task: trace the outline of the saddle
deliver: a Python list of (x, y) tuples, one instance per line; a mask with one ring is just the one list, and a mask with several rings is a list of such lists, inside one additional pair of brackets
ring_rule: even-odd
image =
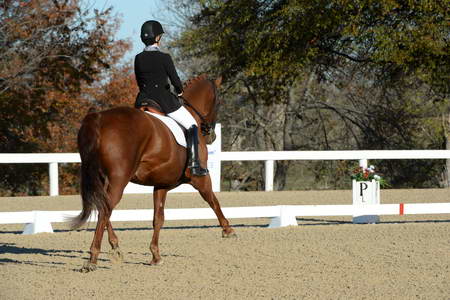
[(145, 111), (150, 112), (160, 115), (165, 116), (166, 114), (162, 112), (162, 110), (160, 106), (156, 101), (149, 99), (147, 99), (140, 104), (142, 105), (138, 108), (142, 111), (147, 112)]
[[(165, 124), (170, 130), (174, 136), (178, 144), (185, 147), (189, 150), (191, 146), (189, 142), (190, 142), (188, 130), (187, 130), (181, 125), (173, 119), (167, 116), (162, 110), (161, 106), (155, 101), (151, 99), (145, 99), (137, 108), (145, 113), (152, 114)], [(180, 100), (181, 105), (183, 100)]]
[[(160, 105), (154, 100), (146, 97), (140, 104), (138, 108), (139, 109), (145, 112), (146, 111), (147, 111), (161, 115), (165, 116), (166, 115), (163, 111)], [(179, 102), (182, 107), (185, 104), (182, 98), (172, 94)]]

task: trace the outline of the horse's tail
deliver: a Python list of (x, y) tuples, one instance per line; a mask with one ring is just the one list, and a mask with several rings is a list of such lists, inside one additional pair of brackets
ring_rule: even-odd
[(89, 113), (84, 119), (78, 134), (78, 147), (81, 158), (81, 186), (82, 210), (80, 214), (70, 220), (70, 228), (75, 229), (81, 227), (89, 218), (93, 209), (97, 209), (99, 214), (104, 214), (111, 211), (108, 201), (108, 196), (106, 190), (108, 183), (108, 179), (101, 165), (99, 152), (100, 136), (100, 128), (101, 114), (97, 113)]

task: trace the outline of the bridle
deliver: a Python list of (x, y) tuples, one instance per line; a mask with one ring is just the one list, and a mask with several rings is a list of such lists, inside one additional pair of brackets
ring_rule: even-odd
[(220, 102), (218, 101), (217, 100), (217, 90), (215, 86), (214, 82), (208, 79), (208, 81), (212, 84), (214, 93), (214, 106), (213, 110), (209, 113), (205, 115), (203, 115), (192, 105), (182, 96), (181, 98), (183, 99), (183, 104), (191, 108), (200, 119), (201, 121), (200, 128), (203, 136), (209, 135), (212, 133), (210, 132), (214, 130), (216, 123), (216, 119), (212, 122), (208, 122), (206, 119), (211, 113), (216, 112), (218, 111)]

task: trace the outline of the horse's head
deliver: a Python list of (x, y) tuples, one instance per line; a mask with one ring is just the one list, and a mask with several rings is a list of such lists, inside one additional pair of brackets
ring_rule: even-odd
[(214, 80), (210, 80), (205, 75), (201, 75), (190, 80), (185, 84), (184, 93), (185, 104), (193, 110), (196, 118), (200, 121), (200, 126), (202, 134), (204, 135), (208, 144), (210, 144), (215, 141), (216, 136), (214, 130), (217, 119), (217, 116), (220, 104), (217, 88), (220, 87), (222, 80), (221, 76)]

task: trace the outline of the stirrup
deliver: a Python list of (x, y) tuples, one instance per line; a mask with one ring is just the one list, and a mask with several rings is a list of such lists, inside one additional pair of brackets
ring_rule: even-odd
[(195, 176), (205, 176), (209, 174), (209, 170), (207, 168), (203, 168), (200, 166), (192, 166), (188, 168), (192, 169), (191, 170), (191, 174)]

